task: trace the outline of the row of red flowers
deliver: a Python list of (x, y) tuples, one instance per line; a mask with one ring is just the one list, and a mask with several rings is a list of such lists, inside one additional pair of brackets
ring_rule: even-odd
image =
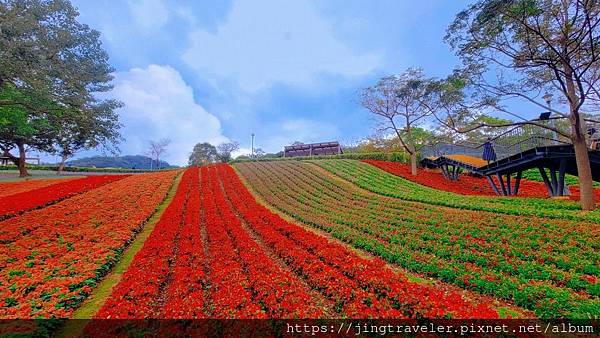
[(16, 194), (23, 192), (45, 187), (64, 182), (68, 182), (70, 180), (78, 179), (81, 177), (59, 177), (61, 178), (39, 179), (32, 179), (23, 181), (9, 182), (0, 182), (0, 198), (3, 197)]
[(0, 272), (0, 299), (4, 305), (0, 308), (0, 318), (69, 317), (72, 312), (89, 294), (98, 281), (110, 268), (118, 258), (123, 248), (164, 198), (177, 172), (172, 171), (151, 174), (133, 175), (78, 195), (47, 207), (29, 212), (0, 222)]
[(127, 177), (129, 175), (98, 175), (78, 179), (65, 181), (48, 186), (35, 189), (3, 197), (0, 197), (0, 219), (29, 210), (41, 207), (53, 202), (60, 200), (100, 187), (104, 185)]
[(192, 206), (188, 204), (188, 195), (193, 194), (192, 187), (198, 188), (198, 180), (197, 169), (188, 169), (183, 175), (174, 197), (140, 250), (135, 256), (131, 264), (119, 283), (113, 289), (112, 293), (95, 317), (100, 318), (139, 318), (154, 317), (159, 318), (162, 310), (157, 299), (162, 295), (169, 276), (173, 274), (173, 262), (177, 253), (187, 208)]
[[(273, 258), (268, 256), (264, 248), (248, 232), (238, 215), (240, 206), (235, 203), (231, 203), (221, 187), (228, 184), (222, 177), (224, 166), (202, 168), (202, 176), (204, 205), (206, 216), (206, 223), (209, 246), (227, 248), (221, 255), (211, 255), (210, 270), (219, 273), (219, 268), (216, 264), (223, 264), (223, 257), (227, 257), (231, 265), (225, 264), (225, 268), (220, 270), (220, 275), (227, 275), (226, 271), (232, 266), (241, 267), (240, 274), (245, 274), (241, 281), (239, 287), (243, 286), (247, 279), (246, 290), (254, 302), (245, 306), (243, 316), (254, 318), (260, 317), (269, 318), (314, 318), (323, 317), (324, 313), (319, 304), (327, 307), (327, 302), (311, 295), (309, 290), (298, 277), (278, 264)], [(212, 297), (215, 310), (212, 316), (217, 316), (215, 300), (221, 302), (222, 298), (213, 293)], [(239, 318), (241, 316), (223, 313), (221, 308), (219, 312), (227, 317)], [(212, 283), (222, 284), (213, 274)]]

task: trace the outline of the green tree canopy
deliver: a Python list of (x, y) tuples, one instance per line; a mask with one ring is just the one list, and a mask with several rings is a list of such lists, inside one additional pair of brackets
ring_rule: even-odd
[(191, 154), (188, 161), (188, 166), (199, 166), (217, 162), (219, 159), (219, 155), (215, 146), (205, 142), (206, 143), (199, 143), (195, 145)]
[[(0, 144), (3, 154), (19, 165), (22, 176), (27, 174), (24, 161), (26, 148), (47, 152), (71, 155), (80, 148), (94, 147), (99, 144), (116, 142), (118, 138), (118, 117), (114, 110), (121, 105), (116, 101), (99, 99), (97, 94), (111, 90), (112, 68), (108, 62), (108, 54), (102, 49), (98, 32), (77, 21), (78, 13), (67, 0), (0, 0), (0, 108), (3, 117), (0, 123)], [(18, 157), (10, 152), (16, 148), (20, 152)]]

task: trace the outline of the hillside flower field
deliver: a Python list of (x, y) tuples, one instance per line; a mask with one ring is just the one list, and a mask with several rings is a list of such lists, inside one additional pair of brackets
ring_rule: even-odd
[[(0, 199), (18, 199), (32, 192), (31, 202), (11, 211), (0, 223), (0, 252), (1, 318), (81, 318), (80, 312), (97, 319), (137, 319), (160, 318), (185, 319), (300, 319), (363, 318), (396, 319), (436, 318), (440, 319), (499, 318), (584, 319), (597, 317), (600, 312), (600, 233), (596, 212), (580, 213), (573, 202), (536, 198), (507, 198), (455, 194), (411, 182), (370, 164), (354, 160), (312, 160), (221, 164), (144, 174), (100, 176), (37, 184), (26, 182), (20, 190), (4, 182), (13, 194), (6, 194)], [(86, 334), (94, 336), (117, 334), (119, 329), (107, 324), (84, 327)]]

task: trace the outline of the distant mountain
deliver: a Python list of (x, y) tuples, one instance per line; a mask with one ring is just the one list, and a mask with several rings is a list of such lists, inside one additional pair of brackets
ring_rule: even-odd
[[(150, 157), (140, 155), (128, 155), (124, 156), (119, 156), (115, 157), (109, 156), (95, 156), (72, 160), (67, 162), (68, 166), (86, 167), (107, 168), (143, 169), (151, 169), (151, 160), (152, 162), (152, 169), (156, 169), (156, 161), (153, 162)], [(160, 161), (160, 168), (166, 168), (175, 167), (164, 161)]]

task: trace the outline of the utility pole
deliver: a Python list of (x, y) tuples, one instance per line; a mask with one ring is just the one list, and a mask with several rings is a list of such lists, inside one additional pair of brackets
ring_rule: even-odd
[(253, 132), (251, 135), (252, 139), (251, 144), (251, 158), (254, 159), (254, 139), (255, 135)]

